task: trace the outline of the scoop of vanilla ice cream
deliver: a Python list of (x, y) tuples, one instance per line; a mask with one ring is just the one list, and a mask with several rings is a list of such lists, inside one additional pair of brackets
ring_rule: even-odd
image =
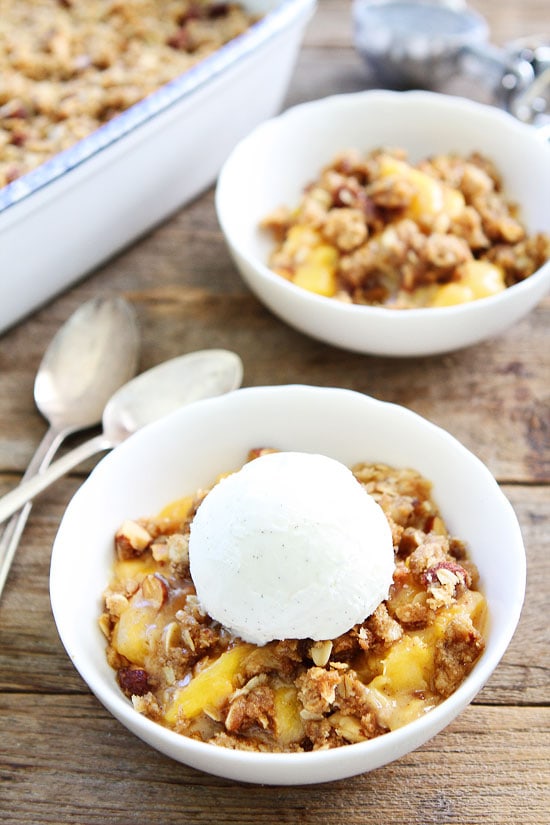
[(321, 455), (292, 452), (279, 452), (265, 455), (250, 461), (239, 471), (221, 480), (204, 498), (191, 525), (189, 551), (191, 573), (201, 606), (209, 615), (246, 641), (261, 645), (275, 639), (306, 638), (317, 640), (333, 639), (364, 620), (388, 595), (394, 569), (394, 555), (390, 527), (382, 510), (345, 465)]

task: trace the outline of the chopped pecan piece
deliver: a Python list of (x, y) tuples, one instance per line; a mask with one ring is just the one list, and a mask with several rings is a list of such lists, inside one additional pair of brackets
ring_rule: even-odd
[(132, 520), (125, 520), (115, 535), (115, 545), (117, 553), (119, 559), (130, 559), (139, 556), (145, 551), (152, 541), (152, 536), (146, 529), (137, 522)]
[(452, 582), (454, 588), (459, 585), (470, 587), (472, 583), (470, 574), (466, 569), (459, 564), (451, 561), (441, 561), (432, 567), (428, 568), (422, 575), (423, 580), (429, 585), (436, 583), (442, 584)]

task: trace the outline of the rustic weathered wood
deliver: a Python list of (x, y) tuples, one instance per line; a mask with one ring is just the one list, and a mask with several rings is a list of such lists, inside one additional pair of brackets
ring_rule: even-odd
[[(304, 337), (271, 315), (244, 286), (230, 260), (216, 222), (212, 190), (0, 339), (0, 494), (16, 484), (46, 426), (33, 404), (32, 391), (35, 372), (46, 346), (63, 321), (86, 299), (109, 292), (124, 294), (136, 307), (143, 335), (142, 369), (183, 352), (214, 346), (230, 347), (244, 358), (246, 386), (298, 382), (349, 387), (409, 407), (449, 430), (489, 466), (514, 506), (523, 531), (528, 561), (527, 595), (519, 627), (501, 663), (473, 704), (446, 730), (412, 754), (373, 773), (334, 783), (304, 788), (273, 788), (242, 785), (205, 775), (167, 759), (132, 736), (99, 705), (72, 666), (59, 641), (49, 606), (48, 581), (50, 550), (64, 508), (94, 462), (89, 462), (38, 498), (0, 604), (0, 823), (8, 825), (90, 825), (142, 823), (295, 823), (425, 825), (516, 825), (547, 825), (550, 821), (548, 610), (550, 560), (547, 552), (550, 517), (550, 298), (504, 335), (462, 352), (422, 359), (385, 359), (348, 353)], [(285, 105), (334, 93), (356, 91), (369, 85), (365, 69), (352, 47), (349, 1), (323, 0), (308, 30)], [(550, 29), (546, 0), (476, 0), (471, 5), (489, 18), (494, 43)]]
[(527, 825), (545, 825), (548, 821), (549, 708), (469, 707), (451, 726), (415, 752), (375, 772), (329, 784), (306, 787), (258, 787), (211, 777), (172, 761), (147, 747), (107, 714), (91, 696), (47, 696), (40, 699), (40, 713), (36, 712), (34, 696), (1, 696), (0, 712), (11, 719), (8, 735), (2, 738), (2, 773), (9, 771), (14, 781), (4, 783), (3, 800), (11, 823), (64, 823), (94, 825), (102, 823), (157, 822), (167, 825), (185, 822), (251, 825), (258, 822), (312, 825), (320, 820), (330, 825), (378, 825), (382, 823), (436, 825), (499, 825), (521, 821)]

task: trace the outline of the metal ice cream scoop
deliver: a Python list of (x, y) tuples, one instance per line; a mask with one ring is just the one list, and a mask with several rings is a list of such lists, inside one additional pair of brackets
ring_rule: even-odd
[(524, 122), (532, 123), (536, 126), (543, 127), (550, 137), (550, 33), (547, 37), (534, 35), (513, 41), (506, 46), (508, 53), (528, 63), (532, 68), (535, 79), (511, 99), (509, 108), (512, 114)]
[(538, 80), (545, 70), (548, 58), (543, 41), (537, 45), (538, 53), (528, 49), (527, 44), (511, 44), (509, 48), (499, 48), (489, 43), (489, 28), (484, 18), (461, 2), (437, 2), (433, 0), (354, 0), (353, 7), (354, 40), (358, 51), (366, 63), (376, 83), (384, 88), (403, 89), (417, 88), (449, 92), (449, 84), (463, 81), (457, 91), (467, 96), (481, 96), (484, 101), (510, 110), (519, 117), (514, 108), (518, 100), (523, 100), (522, 119), (530, 123), (535, 114), (528, 93), (536, 80), (541, 88), (537, 89), (537, 104), (540, 108), (540, 98), (550, 90), (550, 76), (542, 81)]

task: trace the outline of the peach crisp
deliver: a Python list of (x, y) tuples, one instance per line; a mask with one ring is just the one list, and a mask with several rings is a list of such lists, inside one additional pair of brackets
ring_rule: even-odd
[(506, 198), (499, 173), (489, 160), (476, 152), (467, 157), (440, 154), (413, 165), (402, 150), (379, 149), (364, 155), (354, 149), (341, 154), (306, 188), (296, 208), (280, 207), (262, 221), (262, 226), (271, 232), (277, 243), (268, 261), (270, 268), (285, 279), (316, 294), (356, 304), (378, 305), (396, 309), (451, 306), (494, 295), (535, 273), (550, 257), (550, 235), (540, 233), (529, 236), (518, 214), (517, 207)]
[(93, 132), (99, 127), (178, 76), (246, 30), (257, 18), (237, 3), (208, 0), (88, 0), (76, 3), (70, 0), (5, 0), (0, 15), (0, 63), (2, 75), (0, 90), (0, 187), (10, 183)]
[[(395, 567), (388, 598), (378, 604), (370, 616), (335, 639), (288, 638), (259, 646), (242, 640), (212, 618), (201, 608), (189, 570), (189, 528), (208, 490), (201, 490), (166, 507), (158, 516), (123, 522), (115, 537), (116, 556), (112, 581), (105, 591), (100, 625), (108, 641), (107, 656), (121, 688), (141, 714), (185, 736), (233, 749), (278, 752), (297, 752), (331, 748), (368, 740), (398, 728), (428, 712), (456, 690), (470, 672), (484, 648), (485, 598), (478, 589), (478, 576), (463, 542), (449, 533), (433, 499), (430, 482), (412, 469), (398, 469), (380, 464), (359, 463), (353, 469), (354, 476), (381, 507), (391, 529)], [(253, 450), (247, 459), (253, 460), (266, 451)]]

